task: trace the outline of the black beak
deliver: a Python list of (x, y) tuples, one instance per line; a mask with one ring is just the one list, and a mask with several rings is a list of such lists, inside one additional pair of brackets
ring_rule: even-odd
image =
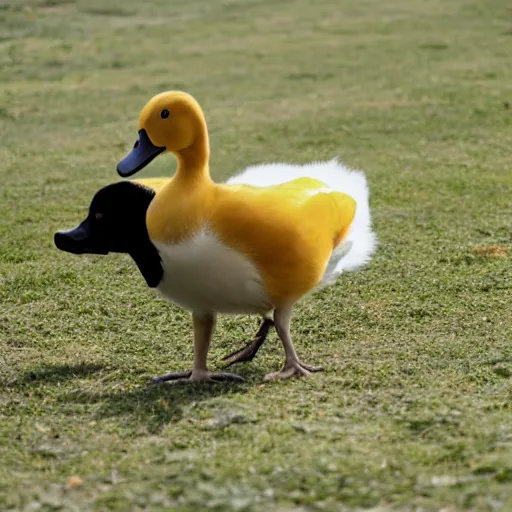
[(128, 177), (134, 174), (143, 168), (152, 161), (152, 160), (166, 149), (165, 147), (159, 147), (154, 145), (144, 129), (143, 129), (138, 132), (139, 137), (135, 143), (133, 149), (117, 164), (117, 171), (120, 176), (124, 177)]
[(56, 232), (54, 236), (54, 242), (57, 248), (63, 251), (75, 254), (82, 254), (86, 253), (93, 254), (108, 254), (109, 251), (95, 243), (94, 239), (91, 234), (88, 220), (86, 219), (74, 229), (67, 231)]

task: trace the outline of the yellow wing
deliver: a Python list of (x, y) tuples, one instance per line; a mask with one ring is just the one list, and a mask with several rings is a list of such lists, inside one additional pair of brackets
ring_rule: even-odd
[(241, 185), (217, 187), (217, 199), (211, 203), (213, 207), (208, 221), (223, 243), (244, 254), (257, 266), (263, 278), (267, 292), (276, 305), (284, 304), (303, 295), (315, 287), (321, 279), (333, 249), (343, 240), (355, 215), (356, 204), (353, 198), (343, 193), (334, 191), (321, 182), (310, 178), (302, 178), (280, 185), (262, 188)]

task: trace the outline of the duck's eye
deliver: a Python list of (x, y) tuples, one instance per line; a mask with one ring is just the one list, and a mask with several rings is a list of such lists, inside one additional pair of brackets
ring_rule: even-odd
[(94, 214), (96, 215), (94, 216), (96, 221), (102, 220), (104, 218), (104, 214), (99, 212)]
[(169, 110), (165, 109), (161, 111), (161, 115), (160, 113), (162, 119), (166, 119), (168, 118), (170, 114)]

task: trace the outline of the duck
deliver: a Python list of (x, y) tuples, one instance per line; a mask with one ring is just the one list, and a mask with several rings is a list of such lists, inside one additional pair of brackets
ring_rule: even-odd
[[(149, 239), (145, 221), (147, 209), (156, 193), (170, 179), (166, 178), (145, 178), (137, 180), (122, 181), (110, 184), (97, 191), (90, 202), (87, 215), (77, 226), (71, 229), (58, 231), (54, 234), (54, 245), (61, 251), (78, 255), (88, 254), (105, 255), (112, 253), (128, 254), (134, 261), (149, 288), (157, 288), (162, 279), (163, 269), (159, 253)], [(236, 363), (251, 361), (265, 341), (273, 324), (272, 320), (265, 318), (262, 322), (255, 336), (246, 346), (227, 355), (223, 359), (226, 363), (226, 367)], [(218, 376), (225, 379), (226, 375), (222, 373)]]
[[(192, 313), (194, 357), (192, 370), (169, 373), (156, 378), (157, 382), (215, 380), (215, 373), (208, 370), (207, 358), (218, 314), (257, 314), (263, 319), (271, 319), (284, 351), (284, 363), (281, 370), (268, 373), (264, 380), (279, 380), (308, 375), (323, 368), (304, 363), (297, 354), (291, 335), (292, 307), (311, 293), (335, 282), (344, 270), (355, 270), (368, 262), (376, 247), (376, 236), (371, 227), (368, 184), (364, 173), (347, 169), (336, 160), (303, 165), (272, 163), (249, 167), (226, 183), (215, 183), (211, 176), (209, 167), (210, 151), (208, 131), (205, 115), (199, 103), (191, 94), (181, 91), (166, 91), (152, 97), (139, 114), (138, 137), (133, 147), (117, 166), (117, 173), (124, 178), (132, 177), (162, 153), (172, 153), (177, 159), (177, 171), (156, 194), (147, 208), (146, 221), (148, 235), (162, 262), (163, 276), (157, 288), (164, 297)], [(235, 380), (234, 374), (219, 377)]]

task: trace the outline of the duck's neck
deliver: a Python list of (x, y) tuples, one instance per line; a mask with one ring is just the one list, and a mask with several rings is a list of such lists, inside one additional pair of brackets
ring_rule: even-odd
[(207, 182), (211, 181), (209, 170), (209, 159), (210, 153), (209, 144), (206, 126), (204, 126), (194, 141), (192, 145), (176, 153), (178, 164), (175, 180), (181, 182), (181, 181), (189, 183), (193, 182)]

